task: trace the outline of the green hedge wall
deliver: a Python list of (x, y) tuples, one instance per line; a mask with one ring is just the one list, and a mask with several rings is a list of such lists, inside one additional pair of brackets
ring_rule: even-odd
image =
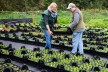
[(56, 2), (58, 5), (58, 9), (62, 10), (66, 9), (67, 5), (71, 2), (75, 3), (79, 8), (84, 9), (92, 9), (90, 8), (94, 9), (93, 8), (99, 9), (108, 8), (108, 5), (107, 0), (0, 0), (0, 11), (29, 11), (34, 10), (32, 11), (37, 10), (42, 10), (46, 9), (48, 5), (52, 2)]

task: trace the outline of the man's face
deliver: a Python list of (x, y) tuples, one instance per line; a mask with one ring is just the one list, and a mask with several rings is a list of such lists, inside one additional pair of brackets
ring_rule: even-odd
[(74, 12), (76, 8), (74, 7), (69, 9), (70, 12)]

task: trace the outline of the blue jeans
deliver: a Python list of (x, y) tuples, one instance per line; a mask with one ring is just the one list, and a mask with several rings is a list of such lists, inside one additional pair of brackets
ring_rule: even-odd
[(77, 32), (73, 32), (73, 36), (72, 41), (73, 48), (71, 52), (75, 54), (77, 53), (77, 48), (79, 51), (78, 53), (83, 54), (84, 53), (83, 48), (83, 43), (82, 36), (84, 31), (81, 31)]
[(49, 48), (50, 50), (51, 46), (51, 36), (48, 31), (49, 30), (43, 30), (45, 38), (46, 38), (46, 43), (45, 48)]

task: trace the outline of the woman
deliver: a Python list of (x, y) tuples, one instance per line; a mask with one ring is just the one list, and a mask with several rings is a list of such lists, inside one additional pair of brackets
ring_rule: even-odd
[(51, 37), (53, 34), (53, 32), (52, 32), (54, 28), (54, 24), (58, 23), (57, 22), (57, 4), (53, 2), (53, 3), (50, 4), (47, 10), (45, 10), (42, 14), (41, 23), (40, 24), (43, 31), (46, 39), (46, 43), (45, 48), (51, 49)]

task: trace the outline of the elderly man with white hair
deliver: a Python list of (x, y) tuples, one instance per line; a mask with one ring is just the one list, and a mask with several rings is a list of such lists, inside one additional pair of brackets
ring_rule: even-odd
[[(57, 23), (57, 4), (53, 2), (54, 3), (51, 3), (48, 7), (48, 9), (43, 12), (42, 15), (42, 16), (41, 20), (40, 25), (44, 33), (46, 40), (45, 50), (47, 47), (47, 49), (51, 49), (51, 37), (53, 34), (54, 24), (58, 24)], [(54, 25), (56, 26), (58, 25)]]
[[(83, 48), (83, 44), (82, 37), (83, 33), (85, 30), (85, 24), (83, 19), (83, 15), (81, 11), (80, 12), (79, 7), (78, 9), (74, 3), (71, 3), (69, 4), (67, 9), (71, 12), (73, 13), (73, 18), (72, 16), (73, 19), (71, 20), (73, 20), (71, 24), (67, 27), (67, 30), (71, 32), (71, 28), (73, 31), (73, 35), (72, 42), (73, 48), (71, 52), (73, 54), (79, 53), (79, 54), (83, 55), (84, 53)], [(77, 53), (77, 48), (79, 50)]]

